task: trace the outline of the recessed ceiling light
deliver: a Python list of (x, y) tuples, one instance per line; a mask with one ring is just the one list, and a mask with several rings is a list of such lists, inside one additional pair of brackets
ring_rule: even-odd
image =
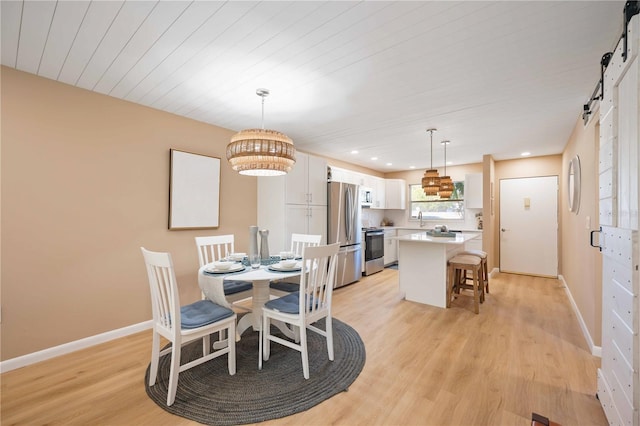
[(449, 161), (445, 164), (450, 165), (454, 164), (453, 163), (452, 161)]
[(388, 162), (387, 164), (386, 162), (386, 166), (392, 166), (392, 163)]
[(522, 151), (521, 156), (528, 156), (532, 154), (529, 152), (523, 152)]
[(360, 152), (356, 150), (352, 150), (351, 153), (352, 154), (357, 154)]
[(371, 160), (376, 161), (374, 160), (378, 160), (378, 157), (371, 157)]
[(417, 166), (412, 166), (414, 165), (408, 167), (411, 169), (415, 169), (416, 167)]

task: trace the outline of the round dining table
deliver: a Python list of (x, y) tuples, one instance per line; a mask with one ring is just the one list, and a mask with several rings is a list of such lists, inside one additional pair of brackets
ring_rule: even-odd
[[(253, 286), (252, 295), (252, 306), (251, 311), (244, 315), (237, 324), (237, 334), (240, 335), (252, 326), (254, 331), (260, 331), (261, 325), (262, 309), (264, 305), (270, 298), (270, 282), (276, 280), (298, 276), (301, 274), (301, 268), (297, 268), (290, 271), (280, 271), (272, 269), (275, 265), (262, 265), (257, 269), (253, 269), (249, 266), (245, 266), (243, 270), (228, 273), (220, 272), (213, 273), (209, 272), (214, 264), (207, 264), (200, 268), (198, 274), (198, 284), (204, 296), (215, 303), (232, 309), (232, 305), (227, 300), (224, 294), (224, 289), (223, 284), (224, 280), (234, 280), (251, 281)], [(292, 335), (291, 330), (287, 329), (281, 331)]]

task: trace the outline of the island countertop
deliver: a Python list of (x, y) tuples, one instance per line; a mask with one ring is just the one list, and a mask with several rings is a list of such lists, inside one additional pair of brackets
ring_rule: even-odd
[(454, 237), (438, 237), (427, 235), (426, 231), (421, 232), (419, 232), (401, 236), (393, 237), (391, 238), (400, 241), (406, 241), (436, 244), (455, 244), (460, 245), (472, 239), (479, 237), (479, 233), (458, 232)]
[(408, 301), (417, 302), (443, 308), (446, 308), (447, 264), (448, 260), (465, 249), (465, 242), (480, 237), (481, 233), (458, 233), (453, 237), (436, 237), (427, 235), (426, 231), (395, 237), (398, 242), (398, 255), (399, 289), (402, 296)]

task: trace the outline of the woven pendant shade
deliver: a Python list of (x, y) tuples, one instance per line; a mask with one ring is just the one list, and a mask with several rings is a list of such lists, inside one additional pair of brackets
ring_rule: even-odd
[(451, 196), (453, 192), (453, 182), (450, 176), (442, 176), (440, 180), (440, 185), (438, 193), (440, 197), (441, 198), (445, 199), (449, 199)]
[(295, 162), (295, 148), (291, 139), (284, 134), (275, 130), (255, 129), (248, 129), (235, 134), (227, 147), (226, 156), (233, 170), (243, 175), (262, 176), (274, 176), (283, 175), (290, 172)]
[(432, 169), (426, 170), (423, 176), (422, 181), (422, 187), (424, 191), (425, 195), (430, 196), (438, 195), (438, 192), (440, 188), (440, 178), (438, 174), (437, 170)]
[(431, 154), (430, 165), (431, 165), (430, 169), (426, 170), (422, 179), (422, 187), (426, 196), (437, 196), (440, 186), (440, 178), (437, 170), (433, 169), (433, 133), (438, 129), (432, 128), (426, 130), (430, 133), (430, 156)]
[(262, 98), (262, 128), (242, 130), (233, 136), (226, 150), (226, 157), (233, 170), (243, 175), (260, 176), (277, 176), (286, 174), (291, 171), (295, 163), (295, 148), (291, 139), (283, 133), (273, 130), (264, 129), (264, 99), (270, 94), (268, 89), (260, 88), (256, 90), (256, 94)]

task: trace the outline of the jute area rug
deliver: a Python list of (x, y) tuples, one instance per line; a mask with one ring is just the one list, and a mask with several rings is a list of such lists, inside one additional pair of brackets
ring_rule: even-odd
[[(307, 331), (309, 351), (310, 378), (305, 381), (302, 371), (301, 357), (299, 352), (272, 342), (270, 358), (264, 362), (262, 370), (257, 370), (259, 333), (247, 330), (236, 345), (237, 373), (232, 376), (228, 374), (226, 355), (222, 356), (181, 373), (179, 377), (175, 403), (167, 408), (166, 403), (170, 358), (169, 354), (160, 359), (158, 377), (154, 387), (148, 387), (149, 367), (145, 376), (145, 385), (147, 393), (154, 402), (170, 413), (205, 424), (216, 425), (233, 425), (253, 423), (288, 416), (308, 409), (338, 393), (347, 390), (361, 372), (366, 358), (364, 344), (355, 330), (346, 324), (333, 318), (335, 361), (329, 361), (326, 346), (326, 339), (311, 331)], [(181, 364), (186, 363), (202, 353), (201, 340), (183, 347)], [(317, 323), (324, 330), (324, 319)]]

